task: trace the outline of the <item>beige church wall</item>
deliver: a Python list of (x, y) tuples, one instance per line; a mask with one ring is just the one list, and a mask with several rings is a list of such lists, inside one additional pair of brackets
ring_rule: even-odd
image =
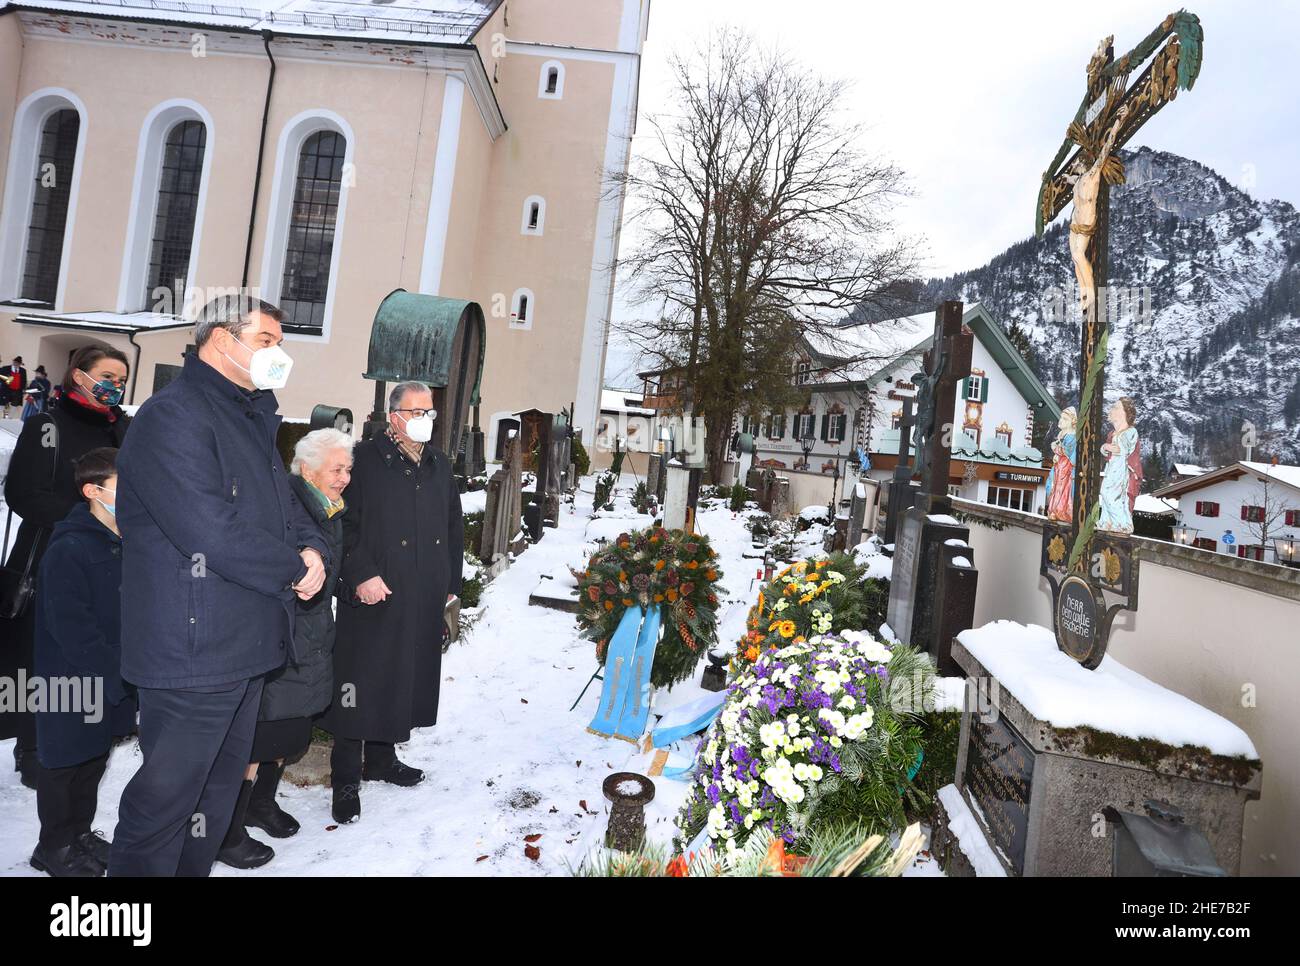
[(7, 168), (14, 115), (19, 99), (19, 81), (21, 69), (23, 40), (16, 16), (0, 17), (0, 185), (4, 184)]

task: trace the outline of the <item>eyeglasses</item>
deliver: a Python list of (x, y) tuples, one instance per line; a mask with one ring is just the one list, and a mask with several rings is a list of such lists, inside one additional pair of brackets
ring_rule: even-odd
[(436, 416), (437, 411), (432, 409), (397, 409), (391, 410), (392, 412), (407, 413), (413, 414), (411, 418), (419, 419), (427, 415), (432, 418)]

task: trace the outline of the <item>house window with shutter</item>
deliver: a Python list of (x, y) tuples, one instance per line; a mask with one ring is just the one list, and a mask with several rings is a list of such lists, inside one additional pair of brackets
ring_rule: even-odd
[(784, 413), (773, 413), (768, 416), (766, 431), (768, 438), (774, 440), (779, 440), (784, 437), (785, 419)]
[(1202, 549), (1214, 552), (1217, 552), (1217, 541), (1211, 538), (1197, 538), (1194, 542), (1193, 546)]
[(797, 414), (796, 419), (794, 437), (796, 439), (802, 439), (815, 436), (815, 414), (806, 412)]
[(1246, 522), (1253, 523), (1262, 523), (1264, 520), (1264, 507), (1253, 505), (1243, 505), (1241, 509), (1241, 519)]
[(811, 363), (807, 361), (801, 361), (797, 364), (796, 371), (796, 385), (802, 385), (808, 383), (811, 379)]
[(1260, 545), (1239, 545), (1237, 549), (1237, 555), (1241, 558), (1262, 561), (1264, 558), (1264, 548)]
[(831, 413), (824, 417), (826, 424), (824, 439), (830, 443), (839, 443), (843, 441), (845, 435), (847, 420), (846, 414), (841, 413)]
[(1215, 517), (1219, 516), (1219, 503), (1210, 501), (1196, 501), (1196, 515), (1206, 517)]
[(1300, 510), (1294, 509), (1290, 509), (1285, 512), (1285, 525), (1289, 527), (1300, 526)]
[(983, 375), (970, 375), (964, 382), (963, 398), (968, 401), (987, 402), (987, 381)]

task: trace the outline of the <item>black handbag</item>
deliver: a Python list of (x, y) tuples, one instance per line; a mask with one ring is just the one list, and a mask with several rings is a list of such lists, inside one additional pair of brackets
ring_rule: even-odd
[[(21, 569), (9, 565), (7, 561), (0, 569), (0, 618), (15, 620), (24, 615), (34, 599), (36, 583), (36, 564), (39, 552), (52, 532), (50, 528), (41, 528), (34, 536), (25, 561)], [(51, 473), (51, 489), (53, 489), (58, 467), (59, 451), (57, 425), (51, 418), (51, 425), (55, 425), (54, 442), (54, 456)], [(14, 512), (9, 507), (6, 518), (2, 548), (8, 548), (10, 531)]]

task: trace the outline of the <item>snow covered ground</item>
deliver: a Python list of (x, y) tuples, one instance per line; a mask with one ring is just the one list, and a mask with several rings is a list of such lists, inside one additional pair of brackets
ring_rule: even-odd
[[(241, 873), (218, 864), (214, 875), (564, 875), (603, 834), (608, 816), (600, 785), (610, 772), (627, 769), (644, 772), (649, 760), (628, 743), (587, 733), (598, 700), (600, 683), (594, 683), (575, 710), (568, 710), (596, 667), (593, 643), (579, 639), (573, 614), (527, 604), (542, 574), (581, 564), (594, 545), (589, 540), (650, 524), (650, 517), (636, 514), (626, 499), (635, 480), (624, 477), (615, 510), (591, 519), (592, 478), (584, 479), (575, 506), (564, 506), (559, 524), (485, 589), (480, 623), (444, 656), (439, 726), (418, 730), (399, 752), (403, 760), (426, 771), (427, 781), (411, 790), (367, 782), (362, 791), (362, 818), (357, 824), (332, 828), (328, 788), (282, 785), (281, 804), (302, 823), (302, 832), (286, 841), (259, 837), (276, 848), (276, 859), (260, 870)], [(709, 535), (721, 557), (725, 646), (738, 637), (748, 605), (757, 596), (756, 561), (741, 559), (751, 542), (743, 520), (720, 505), (699, 512), (699, 530)], [(0, 875), (36, 875), (27, 862), (38, 832), (34, 793), (20, 785), (12, 767), (12, 741), (0, 742)], [(97, 827), (112, 837), (121, 790), (139, 765), (139, 750), (133, 741), (116, 748), (101, 787)], [(650, 840), (667, 844), (687, 784), (660, 777), (647, 816)], [(659, 711), (701, 695), (696, 678), (655, 699)]]

